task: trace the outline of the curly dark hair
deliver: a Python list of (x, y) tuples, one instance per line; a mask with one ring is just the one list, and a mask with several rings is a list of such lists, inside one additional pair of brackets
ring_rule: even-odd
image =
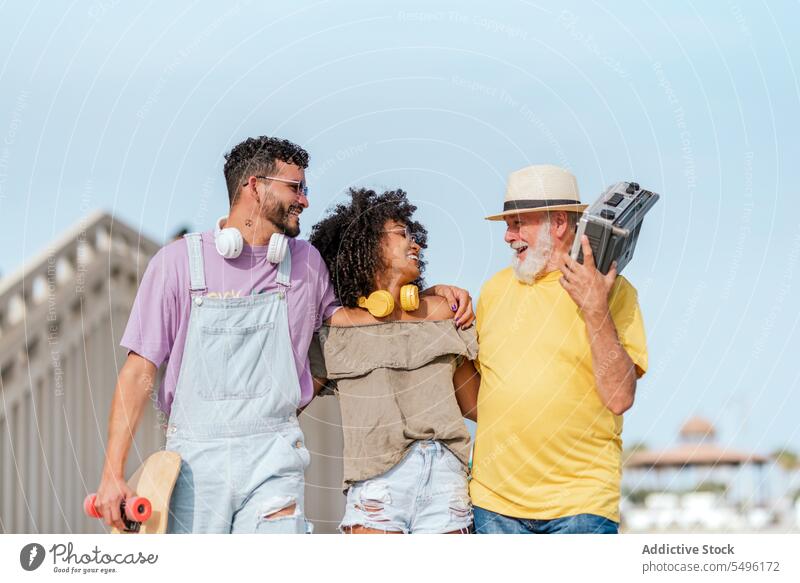
[[(350, 188), (351, 201), (339, 204), (322, 220), (313, 226), (309, 240), (319, 251), (330, 273), (336, 297), (343, 306), (356, 308), (358, 298), (372, 293), (376, 274), (383, 268), (380, 240), (384, 235), (384, 226), (387, 220), (393, 220), (407, 225), (418, 235), (417, 242), (421, 248), (427, 248), (427, 231), (422, 224), (411, 219), (417, 207), (409, 202), (405, 192), (399, 189), (378, 194), (374, 190)], [(426, 264), (419, 258), (420, 278), (412, 283), (423, 288), (422, 274)]]
[(288, 140), (265, 136), (260, 136), (256, 138), (249, 138), (235, 146), (225, 156), (224, 172), (229, 196), (230, 205), (233, 206), (238, 192), (245, 177), (254, 174), (271, 175), (275, 170), (277, 161), (296, 165), (302, 168), (307, 168), (309, 161), (309, 155), (306, 150)]

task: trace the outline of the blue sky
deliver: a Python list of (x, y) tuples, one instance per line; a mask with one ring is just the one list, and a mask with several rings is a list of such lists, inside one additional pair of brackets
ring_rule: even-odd
[(292, 2), (283, 7), (254, 2), (125, 3), (110, 0), (69, 4), (11, 1), (0, 4), (0, 208), (5, 236), (0, 251), (0, 271), (7, 276), (92, 209), (104, 209), (160, 241), (184, 224), (205, 230), (226, 208), (222, 153), (248, 135), (270, 134), (289, 138), (311, 151), (311, 207), (302, 217), (303, 234), (350, 185), (407, 189), (430, 231), (428, 282), (453, 282), (478, 295), (482, 282), (510, 261), (501, 226), (481, 218), (500, 208), (507, 173), (533, 163), (566, 165), (577, 175), (584, 200), (592, 201), (609, 183), (632, 178), (663, 196), (648, 218), (627, 276), (639, 290), (649, 341), (651, 370), (640, 384), (636, 406), (625, 418), (624, 440), (670, 445), (682, 421), (697, 413), (715, 422), (722, 442), (763, 452), (786, 445), (800, 450), (798, 420), (800, 332), (795, 301), (800, 279), (800, 232), (797, 228), (800, 118), (799, 47), (794, 28), (800, 8), (792, 2), (621, 2), (608, 5), (575, 2), (429, 3)]

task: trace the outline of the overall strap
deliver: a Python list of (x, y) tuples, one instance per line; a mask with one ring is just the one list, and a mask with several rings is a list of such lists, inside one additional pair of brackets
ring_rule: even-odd
[(287, 244), (285, 256), (280, 263), (277, 276), (277, 283), (288, 288), (292, 285), (290, 284), (291, 270), (291, 246)]
[(205, 279), (201, 233), (189, 233), (184, 235), (187, 244), (190, 274), (190, 291), (191, 295), (208, 292)]

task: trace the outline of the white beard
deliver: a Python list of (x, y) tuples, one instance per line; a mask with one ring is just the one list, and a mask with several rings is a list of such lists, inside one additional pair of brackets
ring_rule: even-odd
[[(527, 284), (532, 284), (538, 275), (542, 273), (546, 266), (551, 256), (553, 248), (553, 240), (549, 229), (549, 225), (546, 221), (540, 227), (535, 245), (530, 245), (525, 253), (525, 258), (521, 261), (515, 251), (511, 264), (516, 277), (520, 281)], [(511, 245), (513, 250), (525, 243), (518, 242)]]

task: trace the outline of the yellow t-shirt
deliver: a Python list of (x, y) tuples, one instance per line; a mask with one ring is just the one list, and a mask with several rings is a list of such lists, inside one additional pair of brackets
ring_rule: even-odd
[[(552, 519), (584, 513), (596, 514), (618, 522), (621, 469), (621, 443), (622, 417), (614, 415), (603, 405), (597, 393), (587, 332), (577, 306), (560, 284), (561, 271), (551, 272), (530, 286), (517, 281), (511, 267), (499, 272), (483, 286), (477, 306), (477, 329), (479, 341), (478, 367), (482, 375), (478, 401), (478, 418), (470, 492), (474, 505), (508, 516), (531, 519)], [(636, 366), (639, 377), (647, 370), (647, 353), (644, 329), (635, 288), (619, 275), (610, 296), (610, 310), (621, 343)]]

